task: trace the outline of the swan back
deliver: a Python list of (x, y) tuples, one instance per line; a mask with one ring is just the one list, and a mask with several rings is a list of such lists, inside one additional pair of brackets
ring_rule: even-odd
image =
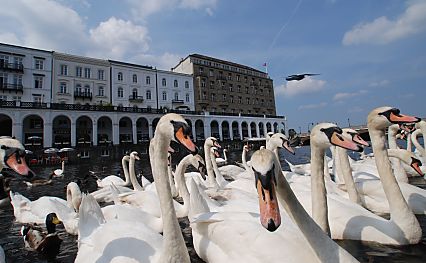
[(83, 195), (83, 196), (79, 212), (79, 241), (91, 235), (92, 232), (102, 224), (106, 222), (101, 209), (99, 205), (92, 195)]

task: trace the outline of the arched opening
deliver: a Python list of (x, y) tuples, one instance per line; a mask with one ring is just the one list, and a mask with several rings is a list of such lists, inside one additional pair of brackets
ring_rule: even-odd
[(89, 117), (85, 116), (82, 116), (77, 119), (76, 123), (76, 127), (77, 135), (76, 133), (77, 142), (77, 146), (80, 146), (91, 145), (92, 141), (92, 135), (93, 125), (92, 121)]
[(43, 120), (40, 116), (36, 115), (28, 115), (23, 121), (23, 134), (24, 142), (25, 146), (28, 146), (43, 147), (44, 122)]
[(71, 145), (71, 120), (67, 117), (62, 115), (54, 118), (52, 124), (52, 139), (53, 145), (57, 148), (66, 147), (70, 147)]
[(4, 114), (0, 114), (0, 136), (12, 136), (12, 119), (8, 116)]
[(152, 131), (153, 137), (155, 134), (155, 130), (158, 123), (160, 119), (161, 118), (155, 118), (152, 123)]
[(233, 140), (239, 140), (240, 138), (239, 128), (238, 123), (239, 122), (236, 121), (232, 122), (232, 128), (233, 136)]
[(248, 132), (248, 124), (246, 122), (242, 122), (242, 134), (243, 138), (247, 138), (249, 137)]
[(220, 139), (219, 130), (219, 126), (218, 122), (214, 120), (210, 123), (211, 129), (211, 136), (216, 137), (214, 138)]
[(196, 135), (192, 134), (192, 124), (191, 120), (187, 119), (185, 119), (185, 120), (190, 128), (191, 132), (191, 137), (190, 135), (191, 139), (194, 139), (194, 136)]
[(263, 137), (261, 138), (265, 137), (264, 130), (264, 125), (261, 121), (258, 125), (259, 127), (259, 137)]
[(137, 137), (138, 143), (146, 142), (149, 141), (149, 124), (147, 119), (142, 117), (138, 119), (136, 123), (137, 129)]
[(223, 121), (222, 124), (222, 136), (223, 140), (229, 140), (230, 138), (230, 134), (229, 123), (227, 121)]
[(99, 117), (97, 127), (98, 129), (97, 134), (98, 144), (100, 145), (111, 144), (113, 139), (112, 122), (112, 120), (108, 117), (104, 116), (100, 118)]
[(274, 134), (275, 133), (279, 132), (278, 127), (278, 123), (275, 122), (273, 125), (274, 129), (273, 132), (274, 130)]
[(119, 142), (122, 143), (133, 143), (133, 131), (132, 122), (130, 118), (128, 117), (124, 117), (120, 119), (119, 124)]
[(253, 138), (257, 137), (256, 124), (253, 122), (251, 122), (250, 125), (251, 134), (252, 138)]
[(204, 128), (204, 124), (202, 120), (197, 120), (195, 123), (196, 140), (198, 141), (199, 140), (203, 140), (205, 139)]
[(267, 132), (272, 132), (272, 128), (271, 123), (267, 122), (269, 123), (266, 124)]

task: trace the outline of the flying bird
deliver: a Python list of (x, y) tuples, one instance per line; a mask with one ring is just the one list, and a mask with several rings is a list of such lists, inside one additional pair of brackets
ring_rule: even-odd
[(299, 81), (303, 79), (307, 76), (310, 76), (321, 75), (319, 74), (305, 73), (307, 74), (300, 74), (290, 75), (286, 77), (287, 82), (288, 81), (292, 81), (295, 80)]

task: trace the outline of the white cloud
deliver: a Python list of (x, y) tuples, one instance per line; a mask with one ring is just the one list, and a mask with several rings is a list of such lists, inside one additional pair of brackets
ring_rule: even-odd
[(306, 78), (300, 81), (289, 81), (286, 83), (276, 87), (275, 90), (275, 94), (278, 96), (282, 95), (285, 96), (289, 96), (289, 97), (301, 94), (307, 93), (318, 92), (324, 89), (325, 87), (326, 81), (322, 80), (318, 80), (310, 77), (306, 77)]
[(217, 3), (217, 0), (127, 0), (132, 9), (132, 14), (135, 20), (143, 20), (150, 15), (167, 10), (172, 10), (178, 8), (185, 9), (198, 10), (202, 10), (204, 9), (207, 14), (212, 15)]
[(336, 93), (333, 98), (333, 101), (339, 101), (351, 98), (362, 95), (368, 92), (365, 90), (361, 90), (356, 92), (350, 93)]
[(169, 70), (173, 67), (176, 66), (182, 57), (181, 55), (173, 54), (167, 52), (159, 56), (158, 56), (147, 54), (140, 54), (132, 58), (134, 62), (139, 62), (148, 65), (152, 65), (158, 68), (159, 69), (165, 70)]
[(389, 80), (380, 80), (382, 81), (373, 82), (369, 84), (369, 87), (380, 87), (387, 86), (389, 84)]
[(98, 27), (90, 30), (90, 38), (95, 48), (90, 52), (91, 54), (115, 59), (120, 59), (127, 57), (131, 54), (143, 53), (149, 50), (149, 45), (150, 39), (148, 36), (148, 31), (146, 27), (133, 24), (134, 23), (112, 17), (108, 20), (100, 23)]
[(348, 108), (348, 113), (358, 113), (367, 111), (363, 108), (358, 106), (354, 106), (356, 107), (353, 107), (349, 109)]
[(386, 44), (421, 32), (426, 29), (426, 1), (413, 1), (407, 8), (404, 13), (394, 20), (390, 20), (384, 16), (378, 18), (371, 22), (363, 23), (357, 25), (349, 31), (344, 34), (343, 41), (343, 45), (368, 44)]
[(322, 103), (314, 104), (310, 104), (302, 105), (297, 108), (300, 110), (306, 110), (322, 108), (328, 105), (327, 104), (326, 102), (320, 102)]

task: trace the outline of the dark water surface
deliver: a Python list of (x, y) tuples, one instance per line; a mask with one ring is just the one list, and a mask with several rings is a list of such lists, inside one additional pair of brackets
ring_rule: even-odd
[[(358, 259), (362, 262), (426, 262), (426, 216), (417, 216), (423, 229), (423, 238), (421, 244), (401, 247), (387, 246), (374, 243), (365, 243), (357, 241), (338, 241), (338, 243)], [(65, 195), (64, 186), (75, 178), (84, 178), (91, 171), (99, 172), (101, 176), (106, 176), (115, 173), (121, 169), (121, 161), (100, 160), (92, 161), (87, 161), (76, 164), (65, 165), (65, 177), (56, 179), (52, 185), (29, 188), (18, 177), (14, 178), (11, 184), (12, 190), (22, 194), (31, 200), (35, 200), (43, 195), (56, 196), (65, 199)], [(22, 238), (19, 233), (22, 224), (14, 222), (13, 210), (12, 206), (0, 208), (0, 244), (5, 251), (7, 263), (48, 262), (36, 253), (25, 250)], [(59, 235), (63, 240), (61, 247), (61, 252), (57, 257), (56, 262), (73, 262), (77, 252), (77, 237), (67, 234), (62, 226), (58, 226)], [(309, 147), (296, 148), (296, 155), (290, 155), (284, 152), (281, 157), (295, 163), (304, 163), (308, 161), (310, 156)], [(192, 262), (203, 262), (196, 255), (191, 245), (191, 230), (187, 219), (180, 219), (179, 221), (184, 233), (185, 240), (189, 249)], [(148, 155), (141, 155), (141, 161), (136, 161), (136, 172), (141, 171), (148, 179), (152, 180), (148, 159)], [(55, 169), (61, 168), (59, 167), (37, 167), (33, 169), (39, 176), (46, 177)], [(95, 180), (89, 179), (83, 187), (83, 191), (92, 191), (96, 189), (96, 184)], [(413, 178), (412, 183), (426, 189), (425, 179), (421, 178)], [(241, 154), (237, 152), (229, 153), (229, 159), (237, 161), (241, 161)], [(287, 164), (283, 162), (283, 169), (288, 170)]]

